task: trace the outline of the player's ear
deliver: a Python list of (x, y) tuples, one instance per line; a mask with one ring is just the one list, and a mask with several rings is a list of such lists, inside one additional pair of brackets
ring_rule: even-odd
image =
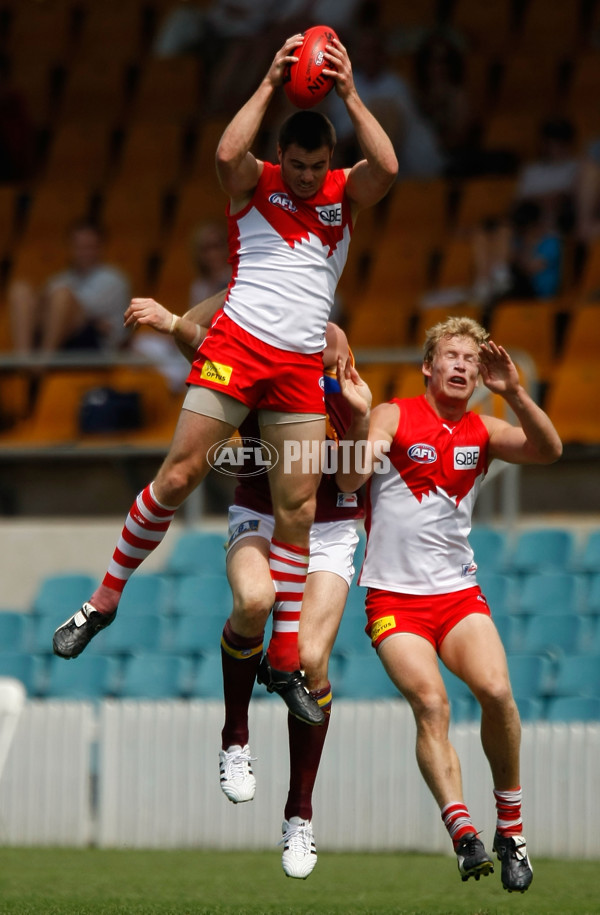
[(281, 165), (283, 156), (283, 152), (281, 147), (278, 143), (277, 150), (277, 155), (279, 164)]
[(422, 371), (425, 378), (430, 378), (432, 374), (432, 367), (430, 362), (425, 362), (425, 360), (422, 364)]

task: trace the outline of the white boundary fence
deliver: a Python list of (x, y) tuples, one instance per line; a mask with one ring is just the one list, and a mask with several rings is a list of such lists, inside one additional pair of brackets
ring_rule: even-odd
[[(105, 702), (96, 707), (86, 703), (29, 701), (23, 710), (0, 786), (0, 840), (3, 844), (156, 848), (275, 849), (279, 836), (288, 778), (286, 711), (279, 699), (255, 701), (251, 707), (251, 743), (258, 786), (255, 802), (234, 807), (221, 793), (218, 781), (218, 753), (223, 716), (221, 702)], [(314, 798), (314, 829), (319, 850), (418, 851), (452, 853), (436, 805), (419, 775), (414, 752), (415, 728), (410, 710), (403, 701), (353, 702), (340, 700), (335, 704)], [(522, 776), (526, 833), (532, 857), (600, 858), (600, 725), (554, 724), (542, 723), (523, 727)], [(490, 848), (495, 820), (491, 780), (475, 724), (453, 728), (453, 740), (461, 759), (466, 798), (476, 824)]]

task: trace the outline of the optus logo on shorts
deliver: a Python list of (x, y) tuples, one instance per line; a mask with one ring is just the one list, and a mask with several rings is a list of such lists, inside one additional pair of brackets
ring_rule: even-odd
[(217, 363), (210, 360), (206, 360), (203, 365), (201, 371), (201, 378), (218, 384), (229, 385), (232, 373), (232, 367)]
[(210, 448), (207, 454), (207, 460), (212, 469), (220, 473), (231, 476), (253, 477), (266, 473), (279, 462), (279, 455), (275, 447), (259, 439), (249, 438), (242, 440), (238, 438), (229, 438), (218, 442)]
[(396, 628), (396, 622), (394, 616), (386, 616), (375, 620), (370, 631), (370, 636), (373, 643), (384, 633)]
[(425, 443), (416, 443), (409, 448), (407, 452), (409, 458), (417, 463), (426, 464), (434, 463), (437, 459), (437, 453), (434, 447)]

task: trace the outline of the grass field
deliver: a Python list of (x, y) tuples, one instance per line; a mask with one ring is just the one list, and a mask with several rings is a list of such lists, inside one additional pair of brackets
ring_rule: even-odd
[(534, 883), (526, 894), (508, 894), (502, 890), (498, 871), (489, 877), (462, 883), (452, 857), (397, 854), (320, 854), (316, 869), (307, 881), (286, 879), (281, 868), (279, 851), (257, 853), (188, 851), (153, 851), (9, 848), (0, 850), (0, 915), (158, 915), (290, 915), (508, 915), (600, 915), (600, 862), (562, 862), (545, 860), (534, 862)]

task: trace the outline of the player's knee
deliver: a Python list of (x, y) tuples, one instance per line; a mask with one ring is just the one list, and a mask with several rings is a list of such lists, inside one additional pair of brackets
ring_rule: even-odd
[(450, 707), (448, 698), (445, 691), (432, 688), (425, 687), (415, 693), (410, 700), (417, 722), (425, 726), (440, 727), (438, 726), (447, 727), (450, 715)]
[(493, 713), (511, 706), (514, 702), (509, 681), (501, 677), (491, 676), (483, 682), (474, 687), (473, 691), (482, 708), (489, 710)]
[(264, 628), (275, 599), (275, 592), (270, 582), (263, 585), (252, 585), (243, 591), (234, 593), (232, 621), (239, 620), (259, 628)]

